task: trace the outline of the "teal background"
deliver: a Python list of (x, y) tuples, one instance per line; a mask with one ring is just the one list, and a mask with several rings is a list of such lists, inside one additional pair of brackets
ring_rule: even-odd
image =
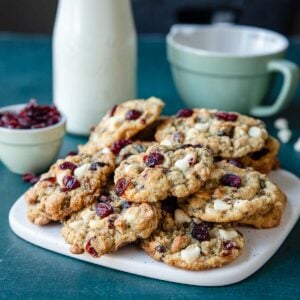
[[(78, 261), (34, 246), (17, 237), (10, 229), (8, 223), (8, 212), (15, 200), (29, 188), (28, 184), (22, 182), (20, 176), (10, 173), (0, 162), (0, 299), (142, 299), (283, 299), (300, 299), (300, 223), (297, 224), (287, 239), (274, 256), (256, 273), (242, 282), (227, 287), (209, 288), (182, 285), (145, 278)], [(0, 106), (24, 102), (33, 96), (41, 102), (49, 103), (51, 99), (51, 42), (49, 38), (41, 37), (9, 35), (0, 35)], [(168, 103), (164, 113), (171, 114), (183, 107), (172, 82), (170, 70), (166, 59), (164, 39), (159, 37), (141, 37), (139, 44), (138, 93), (141, 98), (154, 95), (162, 98)], [(300, 154), (293, 151), (293, 144), (300, 135), (300, 89), (298, 88), (297, 95), (291, 106), (280, 115), (289, 118), (291, 128), (293, 128), (293, 137), (292, 142), (281, 147), (280, 156), (283, 167), (300, 176)], [(64, 156), (67, 152), (76, 149), (77, 144), (84, 142), (85, 138), (67, 135), (60, 156)], [(292, 40), (287, 57), (300, 65), (300, 40)], [(271, 133), (275, 133), (272, 118), (264, 119)], [(278, 78), (273, 94), (275, 95), (281, 82)]]

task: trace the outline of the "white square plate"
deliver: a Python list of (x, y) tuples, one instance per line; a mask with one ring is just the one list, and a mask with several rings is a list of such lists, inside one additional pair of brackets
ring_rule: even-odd
[(27, 220), (26, 213), (27, 209), (23, 196), (18, 199), (10, 210), (9, 219), (10, 225), (13, 231), (21, 238), (31, 243), (55, 252), (81, 260), (118, 270), (148, 277), (185, 284), (204, 286), (220, 286), (232, 284), (240, 281), (246, 278), (255, 272), (260, 268), (268, 261), (281, 245), (298, 220), (300, 213), (300, 180), (294, 175), (284, 170), (278, 170), (270, 174), (271, 179), (280, 186), (283, 191), (287, 194), (288, 202), (281, 223), (277, 228), (260, 230), (244, 227), (239, 227), (245, 238), (245, 248), (242, 255), (234, 262), (222, 268), (203, 271), (186, 271), (165, 265), (164, 263), (155, 261), (149, 257), (141, 250), (133, 246), (128, 246), (113, 254), (105, 255), (98, 259), (94, 258), (87, 254), (75, 255), (69, 252), (69, 245), (66, 244), (60, 234), (61, 225), (56, 223), (41, 227), (32, 224)]

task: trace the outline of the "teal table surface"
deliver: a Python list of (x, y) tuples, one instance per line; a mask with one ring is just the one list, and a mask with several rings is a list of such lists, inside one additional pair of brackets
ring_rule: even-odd
[[(30, 244), (16, 236), (11, 230), (8, 223), (8, 211), (18, 197), (28, 189), (29, 185), (21, 180), (20, 176), (11, 173), (0, 163), (0, 299), (22, 299), (82, 299), (138, 299), (142, 298), (165, 299), (255, 299), (267, 298), (280, 299), (300, 299), (300, 223), (298, 223), (275, 255), (258, 272), (241, 282), (230, 286), (213, 288), (190, 286), (150, 279), (86, 263), (51, 252)], [(44, 103), (50, 103), (52, 99), (51, 72), (51, 39), (47, 37), (8, 35), (1, 34), (0, 39), (0, 106), (16, 103), (22, 103), (33, 97)], [(172, 114), (184, 106), (175, 90), (165, 53), (165, 45), (163, 37), (143, 37), (139, 38), (138, 69), (138, 97), (145, 97), (153, 95), (163, 98), (167, 103), (166, 114)], [(300, 154), (293, 151), (293, 144), (300, 135), (300, 89), (298, 88), (296, 97), (290, 107), (279, 115), (288, 118), (293, 132), (293, 140), (281, 147), (280, 158), (283, 167), (300, 176)], [(61, 157), (87, 139), (67, 134), (60, 153)], [(300, 65), (300, 40), (293, 39), (287, 57)], [(276, 134), (273, 125), (274, 117), (265, 120), (271, 133)], [(281, 79), (278, 78), (273, 94), (278, 92)]]

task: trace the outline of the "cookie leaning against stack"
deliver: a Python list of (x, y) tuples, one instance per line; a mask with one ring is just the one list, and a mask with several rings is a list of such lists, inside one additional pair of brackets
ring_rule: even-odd
[(122, 103), (109, 111), (95, 128), (86, 144), (79, 147), (79, 154), (57, 162), (42, 176), (40, 181), (26, 193), (25, 197), (28, 204), (28, 217), (31, 222), (42, 226), (52, 221), (63, 221), (62, 234), (67, 243), (71, 244), (70, 251), (77, 254), (86, 252), (95, 257), (117, 251), (128, 243), (139, 241), (141, 246), (151, 257), (173, 266), (189, 270), (201, 270), (223, 266), (236, 259), (242, 252), (244, 245), (243, 236), (232, 227), (237, 224), (263, 228), (269, 228), (279, 225), (286, 201), (285, 195), (263, 174), (278, 166), (277, 155), (279, 145), (277, 141), (269, 136), (262, 121), (238, 114), (204, 109), (180, 110), (176, 116), (168, 117), (159, 117), (164, 104), (160, 99), (152, 97), (146, 100), (133, 100)]

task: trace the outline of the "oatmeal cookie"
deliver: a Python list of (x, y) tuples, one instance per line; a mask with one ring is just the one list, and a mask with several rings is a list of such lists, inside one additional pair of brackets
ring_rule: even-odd
[(157, 260), (172, 266), (188, 270), (192, 270), (196, 271), (220, 267), (229, 263), (236, 259), (241, 253), (244, 247), (244, 240), (241, 234), (235, 230), (228, 224), (224, 225), (220, 224), (204, 222), (194, 218), (190, 218), (182, 209), (176, 209), (174, 215), (168, 213), (163, 213), (161, 224), (148, 239), (141, 241), (141, 246), (149, 256)]
[(162, 144), (166, 145), (170, 145), (174, 143), (189, 144), (200, 144), (211, 148), (215, 156), (220, 156), (224, 158), (241, 157), (252, 152), (258, 151), (264, 147), (268, 134), (262, 121), (236, 113), (221, 112), (221, 111), (205, 109), (182, 109), (174, 116), (162, 122), (158, 127), (155, 136), (156, 140)]
[[(127, 101), (113, 107), (112, 110), (107, 113), (91, 133), (89, 140), (86, 145), (79, 146), (79, 153), (88, 153), (92, 154), (106, 147), (112, 147), (115, 142), (128, 140), (136, 134), (157, 120), (165, 104), (160, 99), (153, 97), (146, 100), (133, 100)], [(116, 152), (113, 147), (113, 152)]]
[(185, 198), (178, 199), (178, 205), (189, 215), (205, 221), (216, 222), (231, 222), (240, 220), (251, 216), (257, 213), (264, 213), (271, 209), (281, 196), (281, 192), (277, 186), (270, 181), (266, 175), (257, 172), (250, 168), (246, 169), (242, 169), (223, 161), (216, 164), (216, 169), (212, 170), (211, 178), (203, 188), (195, 194)]
[(252, 226), (259, 229), (264, 228), (272, 228), (277, 226), (280, 224), (281, 218), (285, 208), (287, 200), (286, 195), (282, 192), (281, 191), (280, 196), (271, 209), (271, 210), (266, 213), (257, 213), (249, 217), (240, 220), (239, 223), (241, 225), (247, 225)]
[(109, 192), (102, 194), (96, 202), (81, 211), (74, 214), (64, 224), (62, 230), (62, 234), (66, 242), (71, 244), (70, 251), (75, 254), (79, 254), (85, 251), (94, 257), (99, 257), (104, 254), (114, 252), (124, 246), (141, 238), (148, 238), (153, 231), (157, 228), (160, 217), (160, 207), (158, 203), (153, 204), (145, 203), (138, 204), (128, 202), (115, 194), (112, 187)]
[(74, 212), (78, 211), (93, 201), (99, 196), (102, 187), (106, 184), (108, 176), (113, 172), (115, 163), (114, 155), (110, 154), (104, 154), (99, 153), (94, 155), (84, 154), (68, 156), (64, 159), (60, 159), (53, 165), (47, 173), (43, 174), (38, 182), (26, 192), (25, 199), (29, 206), (28, 213), (28, 217), (30, 221), (38, 225), (44, 225), (52, 221), (57, 221), (62, 220)]
[(169, 147), (157, 144), (148, 148), (146, 152), (141, 154), (131, 156), (122, 162), (119, 167), (115, 170), (115, 175), (114, 179), (116, 186), (116, 193), (133, 202), (155, 202), (163, 200), (169, 196), (183, 197), (197, 192), (208, 178), (213, 167), (213, 158), (209, 151), (201, 146), (196, 146), (186, 145)]

